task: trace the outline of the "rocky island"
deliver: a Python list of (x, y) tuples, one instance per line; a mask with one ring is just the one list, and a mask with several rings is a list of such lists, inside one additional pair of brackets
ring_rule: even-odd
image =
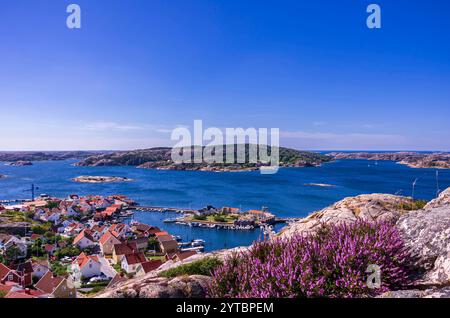
[(321, 183), (307, 183), (305, 184), (304, 185), (304, 186), (317, 187), (328, 188), (335, 187), (335, 186), (331, 184)]
[(85, 183), (102, 183), (121, 182), (129, 182), (133, 180), (125, 177), (109, 176), (80, 176), (72, 179), (72, 180), (76, 182)]
[(395, 161), (401, 164), (407, 165), (412, 168), (429, 168), (446, 169), (450, 169), (450, 153), (428, 153), (406, 152), (384, 153), (379, 153), (357, 152), (354, 153), (340, 152), (329, 153), (329, 155), (336, 159), (355, 159), (380, 160), (386, 160)]
[[(252, 163), (248, 161), (249, 146), (245, 144), (246, 150), (245, 163), (235, 163), (231, 164), (225, 163), (186, 163), (178, 164), (172, 161), (171, 156), (172, 148), (167, 147), (163, 147), (130, 151), (123, 151), (89, 157), (75, 164), (77, 166), (135, 166), (139, 168), (149, 169), (172, 170), (188, 170), (225, 172), (240, 171), (249, 171), (256, 170), (266, 165), (258, 161), (258, 163)], [(285, 167), (311, 167), (318, 166), (333, 159), (331, 157), (317, 153), (301, 151), (281, 147), (279, 148), (280, 162), (280, 166)], [(191, 155), (193, 158), (193, 153), (197, 151), (203, 151), (205, 147), (192, 147)], [(223, 149), (225, 159), (225, 145)], [(235, 155), (237, 147), (235, 144)]]
[(30, 166), (34, 164), (30, 161), (26, 161), (20, 160), (18, 161), (16, 161), (8, 163), (7, 165), (12, 166)]
[(47, 161), (49, 160), (54, 161), (72, 159), (83, 159), (93, 155), (99, 155), (97, 154), (108, 153), (105, 151), (0, 151), (0, 162), (7, 162), (30, 161)]

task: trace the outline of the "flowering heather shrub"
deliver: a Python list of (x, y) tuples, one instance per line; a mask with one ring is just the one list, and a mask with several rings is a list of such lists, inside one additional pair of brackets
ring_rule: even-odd
[[(210, 297), (268, 298), (317, 297), (357, 297), (375, 295), (388, 290), (400, 288), (408, 283), (407, 265), (408, 255), (398, 231), (393, 224), (386, 222), (370, 223), (359, 221), (349, 225), (325, 226), (316, 234), (307, 236), (297, 235), (288, 239), (256, 242), (250, 250), (230, 257), (212, 272), (213, 279), (208, 291)], [(371, 290), (367, 285), (368, 274), (366, 271), (369, 264), (377, 264), (381, 270), (381, 288)]]

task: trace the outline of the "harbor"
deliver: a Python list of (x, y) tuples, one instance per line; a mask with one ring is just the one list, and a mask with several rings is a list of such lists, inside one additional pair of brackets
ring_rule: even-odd
[(267, 225), (284, 224), (297, 221), (301, 218), (294, 218), (278, 217), (269, 212), (265, 206), (260, 210), (256, 210), (242, 211), (238, 208), (224, 207), (218, 209), (208, 204), (206, 207), (199, 209), (173, 207), (153, 206), (140, 206), (132, 207), (130, 211), (125, 212), (132, 215), (132, 211), (162, 213), (175, 213), (180, 216), (175, 217), (165, 218), (162, 223), (169, 224), (173, 224), (197, 228), (218, 229), (248, 231), (263, 227)]

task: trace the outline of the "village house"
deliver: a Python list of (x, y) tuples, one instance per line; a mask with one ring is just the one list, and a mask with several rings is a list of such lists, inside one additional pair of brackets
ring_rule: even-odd
[(222, 213), (227, 214), (236, 214), (240, 213), (240, 209), (239, 208), (229, 207), (223, 207), (222, 209)]
[(89, 229), (85, 229), (79, 233), (76, 237), (73, 242), (73, 245), (77, 246), (82, 249), (93, 247), (97, 245), (97, 244)]
[(210, 205), (207, 206), (195, 212), (196, 215), (210, 215), (215, 214), (219, 212), (218, 209)]
[(124, 256), (122, 260), (121, 267), (125, 272), (129, 274), (133, 274), (136, 273), (137, 267), (142, 263), (146, 262), (147, 260), (145, 257), (144, 253), (140, 252), (141, 253), (128, 254)]
[(265, 223), (269, 224), (275, 221), (275, 215), (272, 214), (266, 211), (256, 210), (250, 210), (246, 212), (247, 215), (251, 217), (256, 221), (258, 221), (261, 223)]
[(31, 262), (33, 270), (33, 272), (32, 276), (40, 279), (50, 268), (50, 266), (48, 260), (44, 259), (46, 260), (32, 260)]
[(54, 275), (50, 270), (36, 283), (35, 288), (49, 295), (49, 298), (76, 298), (76, 290), (73, 282), (69, 279), (59, 276)]
[(22, 263), (12, 266), (12, 268), (17, 274), (20, 278), (20, 285), (24, 287), (32, 285), (33, 281), (32, 282), (33, 268), (31, 261), (27, 261), (23, 263)]
[(80, 214), (79, 210), (74, 202), (75, 201), (68, 201), (62, 200), (59, 205), (59, 209), (64, 216), (76, 216)]
[(19, 238), (13, 235), (4, 234), (0, 234), (0, 251), (2, 251), (6, 255), (7, 251), (14, 248), (17, 252), (16, 259), (22, 258), (26, 256), (27, 252), (27, 246), (25, 242)]
[(1, 263), (0, 264), (0, 283), (2, 284), (13, 283), (17, 284), (21, 284), (21, 278), (17, 273), (17, 272), (12, 269)]
[(81, 253), (72, 263), (72, 272), (77, 272), (81, 273), (81, 277), (88, 278), (101, 275), (102, 273), (101, 269), (102, 265), (97, 255), (86, 255), (85, 253)]
[(46, 253), (46, 254), (50, 255), (50, 256), (54, 254), (54, 253), (57, 249), (57, 246), (54, 244), (44, 244), (44, 246), (43, 247)]
[(126, 238), (128, 232), (130, 232), (130, 228), (127, 224), (121, 223), (114, 223), (116, 224), (112, 224), (109, 228), (109, 231), (115, 232), (122, 238)]
[(34, 243), (36, 240), (41, 239), (41, 240), (43, 239), (43, 235), (39, 234), (36, 234), (34, 233), (30, 236), (30, 240)]
[(147, 250), (148, 246), (148, 238), (146, 237), (138, 237), (138, 238), (130, 240), (128, 241), (131, 243), (135, 243), (138, 249), (138, 251), (143, 252), (144, 252)]
[(136, 276), (142, 276), (150, 272), (159, 268), (163, 263), (161, 260), (149, 260), (151, 261), (144, 262), (139, 264), (136, 268)]
[(196, 251), (178, 251), (180, 252), (170, 253), (166, 254), (165, 258), (167, 259), (165, 260), (171, 260), (175, 262), (183, 261), (188, 258), (192, 256), (196, 255), (199, 253)]
[(101, 253), (104, 255), (109, 255), (113, 254), (114, 245), (119, 243), (120, 245), (121, 241), (118, 236), (119, 236), (117, 233), (109, 230), (100, 238), (99, 242)]
[(119, 244), (115, 244), (113, 247), (113, 251), (112, 258), (115, 263), (121, 263), (124, 256), (129, 254), (133, 254), (138, 252), (138, 248), (135, 242), (124, 242)]
[(91, 227), (91, 233), (95, 240), (99, 240), (108, 230), (108, 227), (104, 225), (101, 226), (97, 224), (96, 224)]
[(68, 237), (75, 236), (79, 234), (84, 228), (84, 227), (81, 223), (77, 222), (73, 222), (71, 223), (65, 227), (64, 231), (64, 235)]
[(41, 221), (46, 222), (50, 222), (55, 223), (60, 219), (61, 215), (62, 214), (58, 211), (53, 211), (55, 210), (49, 211), (47, 208), (46, 210), (48, 211), (44, 213), (44, 214), (40, 216)]
[(132, 231), (139, 237), (148, 237), (153, 236), (158, 232), (160, 232), (160, 229), (156, 227), (141, 223), (137, 223), (132, 226)]
[(176, 240), (170, 235), (160, 235), (156, 237), (160, 245), (160, 248), (163, 253), (169, 253), (176, 252), (178, 249), (178, 244)]

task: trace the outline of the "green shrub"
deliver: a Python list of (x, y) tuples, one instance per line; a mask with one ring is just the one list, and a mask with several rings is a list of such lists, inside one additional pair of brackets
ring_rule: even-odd
[(402, 210), (410, 211), (417, 210), (425, 208), (424, 207), (428, 202), (429, 201), (423, 200), (415, 200), (411, 202), (404, 202), (400, 203), (398, 208)]
[(62, 265), (60, 262), (55, 262), (51, 264), (51, 271), (55, 274), (59, 276), (65, 276), (63, 275), (67, 274), (67, 266)]
[(170, 278), (186, 275), (203, 275), (210, 276), (212, 271), (217, 267), (223, 263), (216, 257), (206, 257), (206, 258), (186, 264), (184, 264), (174, 268), (172, 268), (161, 273), (160, 272), (160, 276)]
[(46, 206), (44, 207), (51, 209), (59, 207), (59, 203), (55, 201), (48, 201)]
[(220, 215), (215, 215), (214, 217), (214, 221), (217, 222), (221, 222), (223, 223), (227, 221), (226, 218)]
[(58, 258), (62, 258), (67, 256), (70, 257), (77, 256), (81, 254), (81, 250), (76, 246), (69, 245), (69, 246), (64, 247), (57, 251), (55, 254)]

